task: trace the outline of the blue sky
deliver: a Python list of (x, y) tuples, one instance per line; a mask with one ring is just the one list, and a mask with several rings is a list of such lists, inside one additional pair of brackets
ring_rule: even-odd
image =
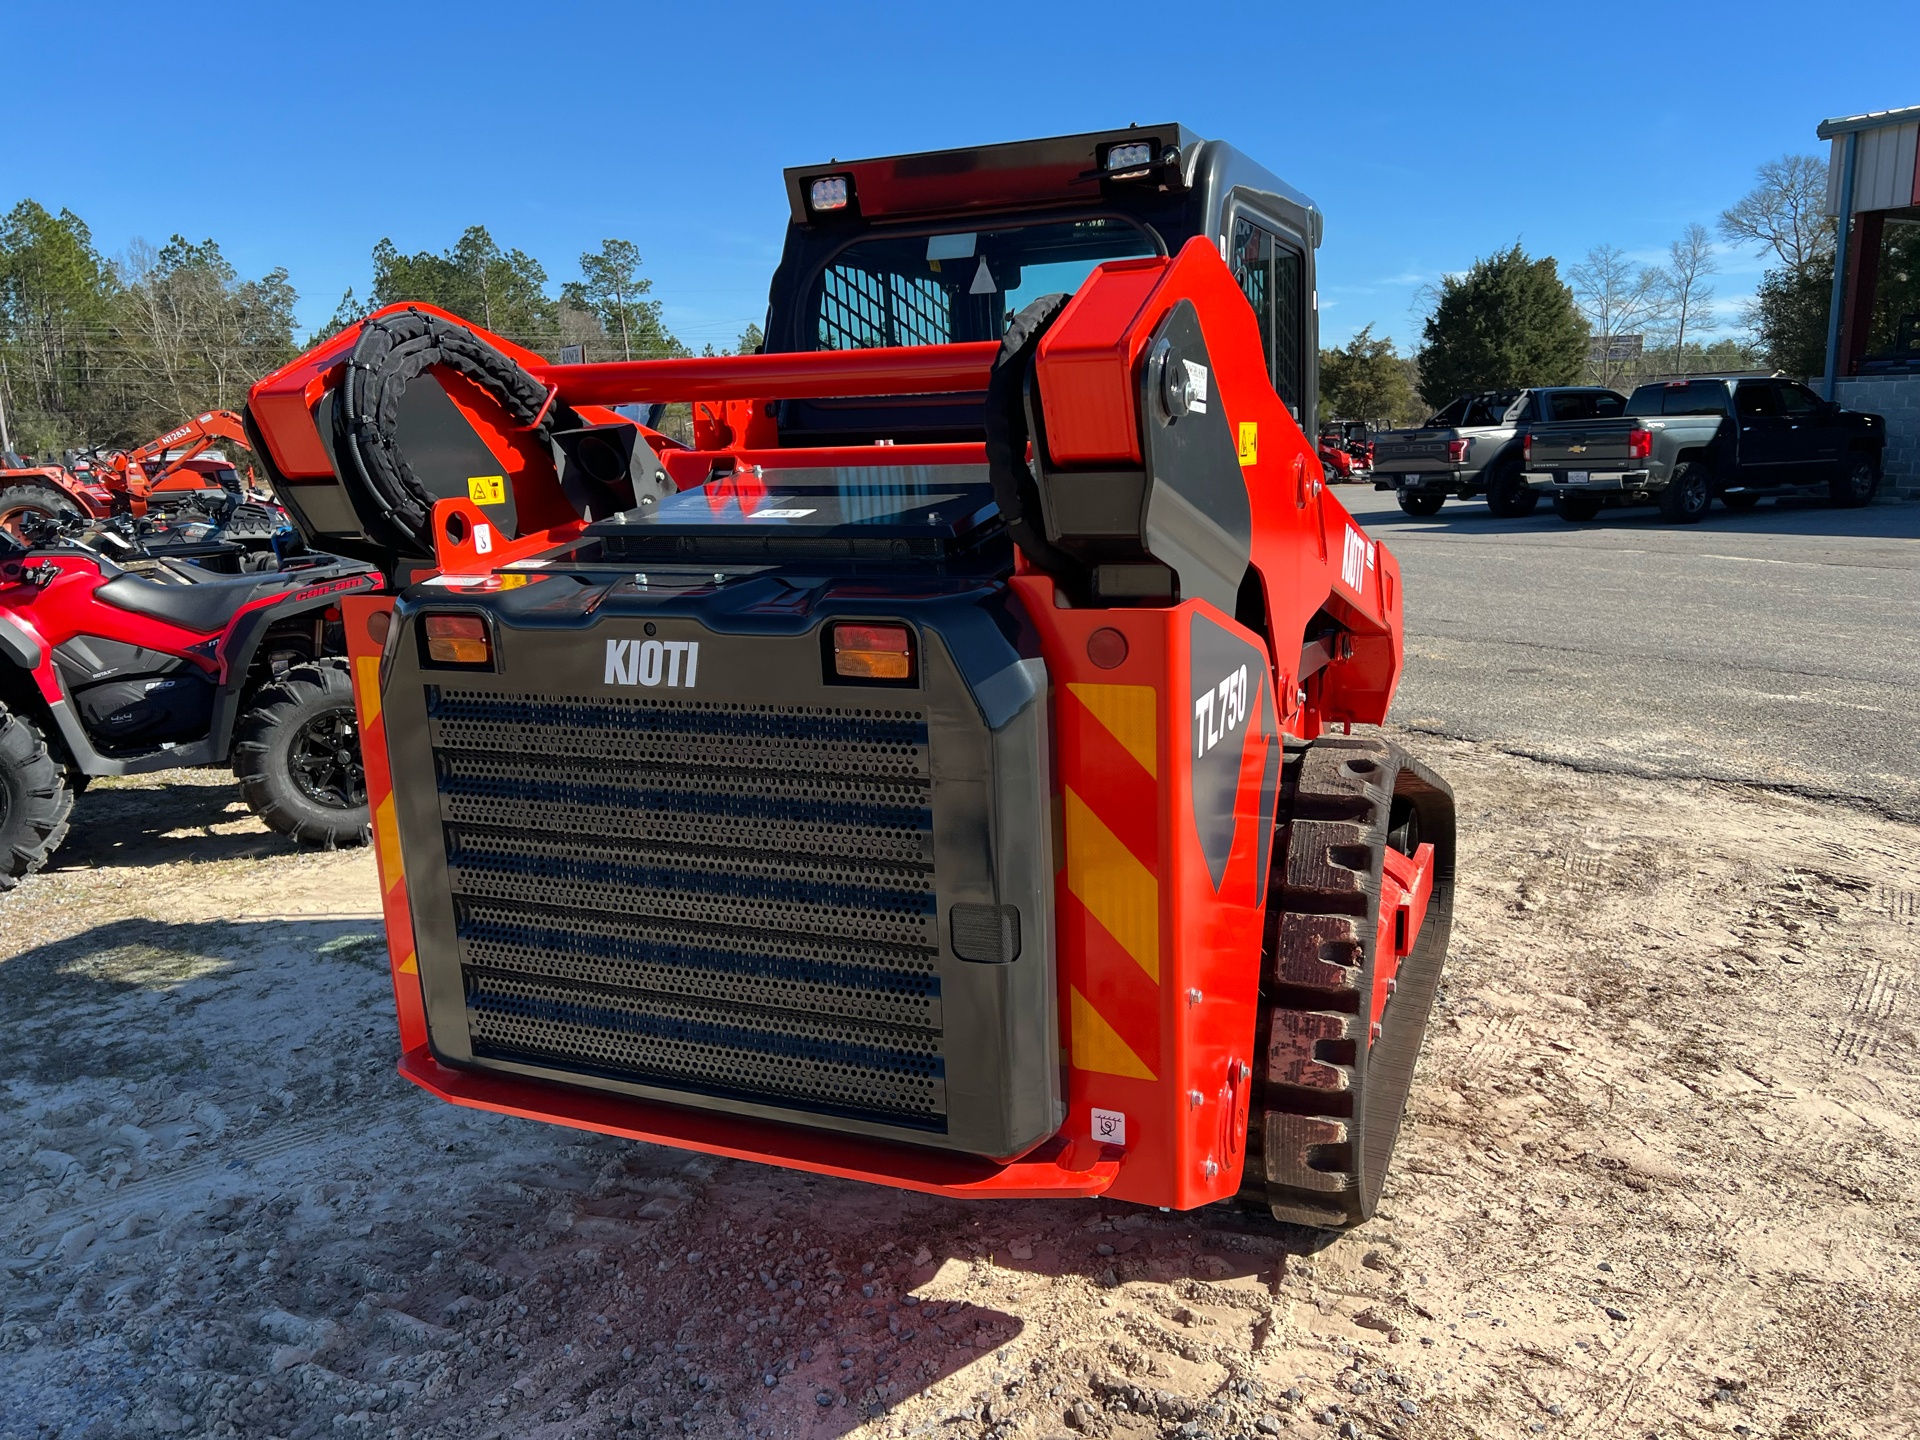
[[(1750, 185), (1756, 164), (1790, 151), (1819, 152), (1813, 128), (1825, 116), (1920, 103), (1920, 4), (1899, 0), (1832, 8), (1751, 0), (1745, 6), (1297, 3), (1056, 6), (959, 0), (943, 5), (404, 4), (364, 7), (26, 5), (6, 0), (2, 16), (9, 120), (0, 139), (0, 207), (26, 196), (80, 213), (109, 254), (137, 238), (214, 237), (245, 274), (288, 267), (308, 326), (323, 324), (348, 284), (366, 290), (371, 246), (388, 235), (404, 250), (445, 248), (473, 222), (541, 259), (557, 286), (604, 236), (634, 239), (673, 329), (691, 344), (725, 343), (761, 314), (785, 219), (782, 166), (1170, 119), (1233, 142), (1316, 198), (1329, 216), (1320, 260), (1324, 341), (1337, 342), (1366, 322), (1406, 344), (1417, 287), (1515, 240), (1568, 265), (1602, 241), (1652, 262), (1690, 220), (1709, 224)], [(1721, 247), (1717, 292), (1728, 321), (1759, 277), (1759, 258)]]

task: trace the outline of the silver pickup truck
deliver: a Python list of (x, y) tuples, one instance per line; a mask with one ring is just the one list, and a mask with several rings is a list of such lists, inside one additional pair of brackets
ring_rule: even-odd
[(1485, 494), (1490, 512), (1500, 518), (1517, 518), (1533, 511), (1539, 496), (1522, 480), (1522, 438), (1534, 423), (1621, 415), (1626, 397), (1601, 387), (1532, 387), (1461, 396), (1417, 429), (1379, 432), (1375, 437), (1373, 476), (1376, 489), (1396, 489), (1401, 508), (1412, 516), (1435, 515), (1449, 496), (1466, 499)]
[(1657, 503), (1664, 518), (1686, 524), (1703, 518), (1716, 494), (1729, 509), (1748, 510), (1766, 495), (1823, 489), (1836, 505), (1855, 506), (1870, 502), (1878, 486), (1886, 437), (1885, 421), (1876, 414), (1848, 410), (1821, 399), (1805, 386), (1783, 377), (1713, 377), (1636, 387), (1622, 417), (1532, 426), (1523, 442), (1525, 482), (1538, 493), (1552, 492), (1555, 511), (1570, 522), (1593, 520), (1607, 501), (1626, 504)]

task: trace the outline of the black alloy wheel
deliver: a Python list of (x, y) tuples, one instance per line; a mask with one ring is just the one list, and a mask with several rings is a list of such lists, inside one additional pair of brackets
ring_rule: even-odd
[(329, 656), (310, 663), (293, 665), (257, 690), (236, 731), (232, 765), (248, 805), (273, 829), (302, 843), (332, 848), (365, 844), (371, 833), (359, 732), (347, 664), (343, 657)]
[(1713, 474), (1706, 462), (1697, 459), (1677, 463), (1666, 489), (1660, 494), (1659, 507), (1662, 518), (1670, 522), (1686, 524), (1698, 522), (1707, 514), (1713, 499)]
[(355, 721), (350, 706), (325, 712), (305, 722), (294, 734), (289, 745), (289, 771), (302, 792), (317, 804), (345, 811), (366, 805), (366, 784)]

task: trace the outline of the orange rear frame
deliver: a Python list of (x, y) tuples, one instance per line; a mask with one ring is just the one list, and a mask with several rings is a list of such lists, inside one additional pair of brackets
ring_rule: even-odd
[[(1198, 239), (1170, 258), (1109, 263), (1094, 272), (1044, 338), (1035, 364), (1055, 467), (1140, 464), (1134, 376), (1154, 329), (1181, 298), (1196, 307), (1252, 503), (1254, 564), (1265, 592), (1265, 636), (1195, 598), (1170, 606), (1066, 609), (1052, 580), (1021, 563), (1012, 584), (1038, 632), (1052, 687), (1057, 919), (1055, 949), (1068, 1116), (1054, 1137), (1008, 1163), (443, 1066), (429, 1053), (380, 710), (379, 677), (391, 597), (349, 598), (345, 607), (406, 1078), (455, 1103), (688, 1149), (959, 1197), (1058, 1197), (1102, 1195), (1183, 1210), (1229, 1197), (1240, 1188), (1281, 738), (1313, 739), (1328, 723), (1381, 721), (1401, 670), (1398, 566), (1325, 490), (1314, 449), (1272, 389), (1253, 316), (1219, 254)], [(703, 401), (702, 439), (726, 438), (741, 471), (758, 462), (783, 466), (981, 464), (982, 445), (777, 450), (756, 404), (771, 395), (831, 396), (983, 389), (991, 347), (971, 346), (557, 367), (488, 336), (575, 405), (682, 399)], [(434, 513), (439, 581), (451, 592), (521, 583), (512, 567), (577, 535), (579, 521), (475, 546), (487, 518), (467, 500), (441, 500)], [(317, 475), (312, 410), (351, 348), (353, 330), (256, 386), (252, 410), (288, 478)], [(1377, 1020), (1392, 985), (1391, 966), (1413, 946), (1431, 888), (1430, 846), (1385, 876)], [(541, 475), (515, 434), (479, 427), (515, 484), (521, 514), (539, 513)], [(1240, 744), (1238, 770), (1224, 801), (1196, 794), (1196, 763), (1222, 741)], [(683, 489), (705, 481), (717, 452), (663, 448), (662, 462)], [(1215, 685), (1195, 647), (1239, 647), (1253, 659)], [(1345, 640), (1312, 658), (1307, 630), (1321, 614), (1340, 625)], [(1208, 804), (1228, 807), (1211, 858), (1197, 827)]]

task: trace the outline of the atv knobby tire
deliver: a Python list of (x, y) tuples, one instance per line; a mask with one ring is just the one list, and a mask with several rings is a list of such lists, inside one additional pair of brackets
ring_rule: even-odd
[[(1454, 804), (1448, 784), (1389, 741), (1334, 737), (1287, 745), (1261, 979), (1259, 1024), (1243, 1198), (1265, 1206), (1276, 1219), (1323, 1229), (1347, 1228), (1372, 1217), (1387, 1170), (1448, 943), (1453, 900)], [(1383, 853), (1388, 844), (1411, 855), (1423, 841), (1434, 845), (1434, 881), (1425, 920), (1374, 1035), (1371, 1020), (1381, 903)]]
[(74, 796), (62, 764), (51, 754), (39, 725), (0, 706), (0, 893), (13, 889), (22, 878), (41, 869), (67, 835)]
[(232, 764), (246, 803), (271, 828), (299, 842), (331, 849), (365, 844), (370, 836), (370, 819), (350, 675), (344, 659), (330, 657), (294, 667), (260, 690), (237, 728)]

